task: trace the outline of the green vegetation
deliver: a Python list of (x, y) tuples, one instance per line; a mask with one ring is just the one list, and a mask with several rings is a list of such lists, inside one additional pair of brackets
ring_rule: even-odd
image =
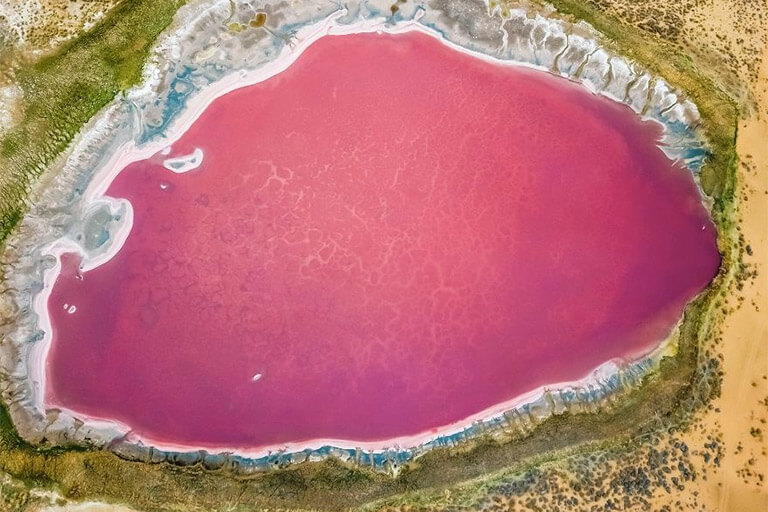
[[(722, 271), (708, 291), (688, 306), (681, 329), (678, 355), (664, 360), (658, 370), (609, 409), (596, 414), (567, 414), (547, 419), (525, 435), (502, 444), (487, 437), (454, 449), (436, 450), (401, 469), (396, 478), (332, 460), (244, 476), (227, 469), (208, 471), (199, 466), (183, 467), (167, 464), (146, 464), (126, 461), (107, 451), (30, 446), (18, 437), (5, 410), (0, 407), (0, 471), (31, 484), (52, 487), (69, 499), (118, 501), (145, 510), (252, 510), (256, 507), (338, 509), (363, 505), (398, 504), (424, 505), (438, 498), (442, 489), (470, 481), (457, 492), (469, 497), (500, 477), (576, 452), (596, 449), (626, 450), (648, 432), (685, 422), (689, 412), (719, 393), (718, 363), (704, 351), (717, 310), (714, 305), (730, 283), (739, 256), (733, 240), (732, 202), (736, 173), (735, 139), (738, 110), (735, 104), (678, 49), (661, 40), (656, 40), (578, 0), (550, 0), (562, 15), (585, 20), (602, 32), (617, 52), (631, 57), (688, 93), (700, 109), (703, 131), (713, 152), (701, 175), (702, 187), (713, 199), (713, 215), (720, 231), (720, 248), (724, 259)], [(20, 75), (28, 104), (23, 125), (0, 141), (0, 164), (10, 177), (2, 176), (1, 234), (4, 238), (21, 217), (29, 185), (69, 142), (78, 128), (116, 93), (138, 80), (140, 65), (153, 38), (168, 23), (177, 3), (135, 2), (125, 4), (95, 30)]]
[(24, 92), (24, 108), (22, 121), (0, 140), (0, 245), (4, 242), (27, 210), (26, 200), (35, 181), (69, 145), (81, 127), (118, 94), (138, 82), (151, 45), (158, 35), (171, 21), (174, 14), (184, 0), (129, 0), (120, 4), (90, 31), (60, 48), (56, 52), (18, 70), (15, 79)]

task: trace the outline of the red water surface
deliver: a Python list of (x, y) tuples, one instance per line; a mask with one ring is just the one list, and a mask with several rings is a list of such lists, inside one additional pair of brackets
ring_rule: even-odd
[(180, 176), (163, 168), (161, 155), (128, 166), (109, 188), (108, 195), (131, 200), (136, 221), (122, 251), (105, 265), (78, 277), (76, 256), (67, 255), (49, 302), (54, 334), (48, 365), (47, 401), (84, 414), (121, 420), (142, 436), (169, 443), (250, 448), (324, 438), (366, 441), (408, 436), (455, 422), (545, 384), (578, 379), (611, 358), (635, 357), (655, 347), (681, 316), (684, 305), (710, 282), (719, 265), (715, 233), (689, 172), (671, 163), (655, 145), (660, 127), (641, 120), (626, 107), (586, 92), (582, 87), (539, 71), (493, 65), (450, 49), (430, 37), (413, 33), (399, 36), (361, 35), (326, 37), (313, 45), (286, 71), (260, 84), (238, 90), (216, 100), (173, 147), (173, 156), (204, 149), (203, 166)]

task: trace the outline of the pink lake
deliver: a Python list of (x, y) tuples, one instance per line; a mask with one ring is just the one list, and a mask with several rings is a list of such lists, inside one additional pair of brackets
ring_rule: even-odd
[(217, 98), (173, 147), (172, 157), (203, 149), (203, 165), (182, 175), (164, 169), (162, 154), (127, 166), (111, 184), (107, 195), (130, 200), (135, 212), (134, 226), (124, 246), (112, 260), (79, 276), (77, 256), (66, 255), (48, 303), (54, 334), (47, 364), (46, 405), (64, 407), (83, 415), (120, 420), (146, 439), (175, 445), (253, 448), (322, 439), (369, 441), (408, 437), (451, 424), (547, 384), (580, 379), (609, 359), (635, 359), (656, 347), (680, 318), (685, 304), (708, 285), (720, 266), (715, 231), (689, 171), (670, 162), (656, 145), (661, 126), (641, 120), (627, 107), (591, 94), (578, 85), (536, 70), (491, 64), (453, 50), (425, 34), (324, 36), (278, 76)]

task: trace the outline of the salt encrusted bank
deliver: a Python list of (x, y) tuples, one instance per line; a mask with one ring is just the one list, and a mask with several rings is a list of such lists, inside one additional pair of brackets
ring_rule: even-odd
[[(389, 2), (365, 1), (341, 5), (327, 1), (305, 2), (300, 9), (290, 3), (236, 4), (223, 0), (212, 5), (199, 2), (182, 8), (169, 32), (160, 39), (145, 71), (143, 83), (117, 99), (85, 127), (75, 143), (34, 195), (34, 206), (8, 243), (2, 262), (6, 288), (2, 296), (3, 340), (0, 350), (3, 397), (22, 436), (32, 442), (63, 444), (72, 442), (110, 448), (125, 458), (149, 461), (171, 460), (183, 465), (201, 461), (211, 468), (227, 465), (247, 470), (332, 456), (387, 469), (436, 447), (450, 445), (481, 432), (507, 436), (527, 429), (543, 417), (567, 411), (594, 410), (616, 398), (619, 392), (638, 383), (674, 346), (674, 336), (660, 344), (658, 349), (637, 361), (608, 361), (577, 382), (554, 383), (455, 425), (413, 445), (387, 445), (325, 440), (263, 452), (231, 448), (234, 453), (212, 454), (183, 447), (157, 446), (133, 436), (126, 425), (76, 416), (68, 411), (44, 409), (44, 371), (51, 330), (45, 310), (48, 295), (59, 269), (58, 254), (75, 251), (83, 255), (83, 270), (94, 268), (114, 255), (130, 232), (133, 213), (129, 202), (104, 197), (104, 192), (128, 154), (133, 159), (163, 151), (168, 169), (180, 173), (199, 166), (204, 156), (200, 149), (189, 155), (174, 155), (172, 144), (212, 100), (230, 90), (259, 81), (284, 69), (314, 40), (329, 33), (426, 31), (449, 45), (485, 59), (535, 67), (582, 82), (590, 90), (630, 106), (636, 113), (664, 124), (664, 138), (658, 143), (667, 155), (697, 172), (707, 152), (696, 132), (698, 112), (690, 100), (633, 63), (598, 46), (598, 35), (585, 24), (572, 25), (521, 9), (507, 11), (481, 2), (444, 0), (400, 3), (394, 15)], [(257, 13), (266, 13), (265, 27), (248, 26)]]

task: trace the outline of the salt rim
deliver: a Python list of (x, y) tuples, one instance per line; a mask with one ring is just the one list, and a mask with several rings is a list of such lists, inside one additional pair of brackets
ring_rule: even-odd
[[(427, 11), (421, 6), (410, 20), (394, 22), (388, 17), (360, 19), (350, 24), (339, 24), (339, 20), (350, 13), (347, 9), (339, 9), (319, 22), (302, 27), (296, 32), (294, 42), (268, 63), (251, 71), (242, 70), (231, 74), (196, 93), (187, 104), (182, 115), (174, 121), (166, 131), (166, 136), (144, 144), (138, 144), (132, 140), (118, 148), (99, 172), (93, 176), (83, 196), (84, 203), (91, 208), (107, 206), (110, 212), (126, 211), (117, 228), (113, 233), (107, 249), (95, 255), (87, 253), (77, 241), (65, 236), (46, 246), (42, 253), (56, 257), (56, 264), (43, 274), (43, 289), (34, 296), (33, 309), (45, 336), (29, 348), (24, 363), (27, 369), (26, 384), (31, 387), (33, 412), (44, 413), (45, 367), (52, 336), (47, 304), (53, 284), (61, 269), (60, 256), (66, 252), (77, 252), (83, 258), (82, 271), (88, 271), (111, 259), (119, 250), (127, 238), (133, 223), (133, 211), (129, 202), (108, 197), (105, 192), (118, 173), (130, 163), (148, 158), (157, 153), (168, 155), (172, 146), (215, 99), (233, 90), (266, 80), (289, 67), (303, 51), (318, 39), (327, 35), (380, 32), (396, 34), (415, 30), (431, 36), (455, 50), (495, 64), (528, 67), (547, 71), (545, 67), (539, 64), (499, 59), (450, 41), (439, 31), (420, 22)], [(250, 459), (265, 459), (276, 453), (305, 452), (329, 447), (345, 450), (365, 450), (381, 453), (404, 446), (410, 455), (419, 454), (440, 444), (440, 440), (464, 433), (478, 425), (498, 425), (500, 419), (507, 419), (507, 414), (553, 398), (552, 392), (578, 394), (579, 390), (594, 389), (606, 396), (616, 391), (618, 386), (612, 384), (621, 373), (633, 374), (633, 368), (640, 368), (642, 375), (675, 347), (671, 336), (649, 354), (633, 354), (626, 358), (607, 361), (580, 379), (543, 386), (496, 405), (462, 420), (414, 435), (369, 442), (359, 442), (336, 439), (319, 439), (257, 448), (188, 446), (169, 444), (135, 435), (128, 425), (112, 420), (85, 416), (64, 408), (56, 408), (60, 417), (77, 418), (89, 426), (95, 441), (120, 445), (149, 446), (167, 452), (188, 452), (192, 450), (210, 450), (214, 452), (233, 452)], [(671, 133), (670, 124), (698, 118), (694, 107), (688, 100), (681, 102), (662, 81), (657, 81), (652, 88), (648, 87), (647, 98), (657, 97), (661, 105), (655, 109), (661, 119), (647, 114), (648, 101), (640, 109), (644, 118), (662, 123), (666, 140)], [(197, 166), (203, 158), (202, 151), (198, 149), (191, 155), (166, 159), (172, 172), (185, 172)], [(640, 74), (625, 89), (624, 99), (600, 88), (587, 77), (583, 82), (592, 92), (626, 103), (634, 82), (643, 79)], [(603, 50), (598, 47), (585, 59), (585, 65), (592, 56)], [(11, 410), (15, 422), (19, 407)], [(36, 426), (51, 426), (44, 420)], [(509, 44), (508, 33), (504, 40), (505, 46)], [(21, 410), (31, 405), (22, 404)], [(666, 151), (670, 149), (661, 141)], [(567, 46), (558, 55), (565, 53)]]
[(188, 172), (197, 168), (202, 164), (204, 156), (203, 150), (197, 147), (191, 154), (165, 159), (163, 162), (163, 166), (167, 169), (175, 173), (180, 174)]

